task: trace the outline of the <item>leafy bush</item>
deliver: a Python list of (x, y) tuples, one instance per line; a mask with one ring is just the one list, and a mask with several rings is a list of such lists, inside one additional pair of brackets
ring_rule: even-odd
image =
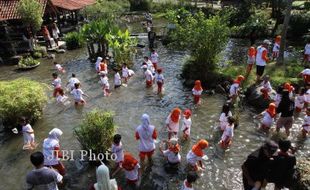
[(137, 43), (137, 41), (135, 38), (131, 38), (130, 35), (129, 31), (127, 29), (124, 33), (120, 30), (117, 31), (119, 32), (107, 34), (106, 37), (107, 40), (109, 44), (109, 47), (112, 48), (113, 52), (113, 56), (115, 61), (116, 61), (118, 67), (120, 68), (123, 62), (124, 63), (132, 63), (132, 58), (133, 58), (132, 54), (135, 50), (135, 47)]
[(68, 49), (70, 50), (80, 48), (84, 45), (84, 39), (82, 35), (80, 34), (82, 33), (76, 32), (71, 32), (67, 34), (66, 33), (65, 40), (67, 48)]
[(83, 149), (88, 150), (92, 150), (92, 152), (97, 153), (103, 153), (107, 151), (110, 147), (112, 143), (114, 132), (115, 134), (116, 126), (113, 119), (114, 115), (110, 112), (106, 112), (101, 110), (94, 110), (88, 113), (87, 113), (80, 126), (74, 130), (75, 134)]
[(25, 68), (31, 66), (33, 66), (39, 64), (39, 61), (34, 59), (30, 56), (29, 57), (23, 58), (19, 61), (18, 66), (21, 68)]
[(17, 11), (20, 16), (21, 16), (24, 23), (29, 26), (35, 31), (39, 31), (43, 21), (42, 17), (43, 15), (43, 6), (36, 0), (20, 0), (17, 6)]
[(182, 76), (187, 79), (198, 79), (202, 81), (212, 81), (216, 75), (217, 62), (218, 54), (220, 53), (227, 42), (229, 29), (225, 21), (222, 17), (218, 16), (213, 16), (207, 19), (204, 14), (200, 11), (194, 14), (184, 9), (180, 9), (177, 11), (172, 11), (168, 12), (168, 20), (176, 26), (175, 29), (168, 32), (169, 37), (172, 41), (171, 46), (178, 48), (183, 48), (191, 50), (191, 58), (188, 62), (183, 68)]
[(44, 86), (40, 83), (26, 79), (21, 78), (11, 81), (0, 81), (0, 117), (3, 121), (6, 128), (13, 128), (19, 125), (19, 118), (23, 116), (30, 118), (32, 121), (36, 121), (38, 119), (42, 116), (43, 107), (47, 101), (47, 98), (45, 92)]
[(309, 31), (308, 30), (310, 27), (310, 12), (302, 11), (292, 11), (290, 20), (289, 29), (288, 31), (290, 36), (297, 38), (298, 38)]
[(249, 36), (252, 31), (255, 31), (256, 35), (259, 36), (266, 36), (268, 33), (268, 28), (269, 16), (266, 12), (262, 11), (257, 11), (249, 17), (247, 18), (246, 22), (240, 25), (234, 26), (232, 28), (231, 32), (232, 36), (242, 37)]
[(114, 1), (108, 0), (99, 0), (101, 1), (97, 1), (96, 4), (85, 7), (81, 12), (82, 16), (90, 20), (94, 20), (102, 18), (112, 18), (116, 15), (120, 14), (125, 11), (129, 9), (129, 4), (128, 0), (112, 0)]
[(42, 58), (42, 56), (43, 56), (41, 52), (34, 52), (33, 55), (34, 58)]

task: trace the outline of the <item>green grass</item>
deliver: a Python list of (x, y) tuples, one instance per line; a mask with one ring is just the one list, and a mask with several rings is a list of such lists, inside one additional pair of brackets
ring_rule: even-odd
[[(276, 62), (272, 62), (267, 64), (266, 69), (264, 74), (270, 76), (271, 85), (272, 85), (274, 89), (279, 85), (284, 84), (282, 83), (289, 82), (294, 84), (298, 84), (303, 79), (299, 78), (298, 79), (298, 75), (303, 69), (303, 68), (300, 63), (297, 63), (291, 62), (290, 65), (283, 65), (279, 66), (274, 63)], [(228, 77), (232, 78), (233, 79), (240, 74), (245, 75), (246, 71), (246, 65), (238, 66), (240, 65), (232, 65), (222, 69), (221, 72)], [(247, 87), (255, 83), (256, 77), (255, 71), (256, 69), (254, 65), (251, 73), (248, 77), (244, 84), (244, 87)]]

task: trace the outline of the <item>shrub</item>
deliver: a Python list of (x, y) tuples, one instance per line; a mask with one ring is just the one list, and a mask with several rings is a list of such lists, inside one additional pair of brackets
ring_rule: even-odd
[(23, 68), (36, 65), (39, 64), (39, 61), (34, 59), (30, 56), (29, 57), (23, 58), (19, 61), (18, 66), (21, 68)]
[(66, 33), (65, 40), (67, 48), (68, 49), (70, 50), (80, 48), (84, 45), (84, 39), (81, 33), (77, 32), (71, 32), (67, 34)]
[(40, 118), (42, 115), (43, 108), (47, 100), (44, 87), (41, 83), (25, 79), (20, 78), (12, 81), (0, 81), (0, 117), (3, 121), (6, 128), (13, 128), (19, 126), (19, 118), (23, 116), (30, 118), (33, 122)]
[(41, 52), (34, 52), (33, 55), (34, 58), (42, 58), (42, 56), (43, 56)]
[(309, 31), (308, 30), (310, 27), (310, 12), (302, 11), (292, 11), (290, 21), (289, 28), (288, 32), (290, 36), (297, 38), (298, 38)]
[(17, 11), (20, 16), (21, 16), (23, 21), (26, 25), (31, 26), (34, 31), (38, 31), (40, 28), (42, 24), (43, 20), (42, 18), (43, 14), (43, 6), (36, 0), (20, 0), (17, 6)]
[(115, 132), (116, 128), (113, 117), (114, 116), (111, 112), (107, 112), (100, 110), (96, 110), (96, 109), (92, 111), (88, 113), (87, 113), (80, 126), (74, 130), (75, 134), (83, 149), (88, 150), (92, 150), (92, 152), (97, 153), (103, 153), (107, 151), (110, 147), (112, 143), (113, 136)]

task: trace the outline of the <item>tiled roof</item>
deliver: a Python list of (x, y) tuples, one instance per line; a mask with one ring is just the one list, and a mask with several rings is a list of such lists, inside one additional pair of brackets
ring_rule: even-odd
[[(20, 19), (21, 18), (19, 14), (17, 12), (17, 7), (19, 0), (0, 0), (0, 21), (16, 19)], [(38, 1), (42, 6), (42, 7), (44, 11), (46, 6), (47, 0), (38, 0)], [(43, 17), (44, 12), (43, 10), (42, 15)]]
[(51, 0), (52, 4), (57, 7), (68, 10), (78, 10), (84, 8), (85, 6), (94, 4), (97, 1), (95, 0)]

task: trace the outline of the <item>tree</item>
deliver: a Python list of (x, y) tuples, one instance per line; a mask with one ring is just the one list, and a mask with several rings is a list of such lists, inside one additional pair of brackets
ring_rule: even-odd
[(277, 64), (283, 64), (284, 62), (284, 52), (286, 45), (286, 40), (287, 32), (291, 15), (292, 6), (293, 0), (288, 0), (285, 16), (284, 20), (283, 27), (281, 35), (282, 36), (281, 40), (279, 56), (277, 59)]
[(33, 32), (37, 32), (41, 27), (43, 21), (42, 17), (43, 13), (43, 6), (36, 0), (22, 0), (18, 3), (17, 7), (17, 11), (18, 13), (21, 17), (24, 23), (31, 28)]
[(226, 23), (226, 19), (217, 15), (207, 19), (204, 13), (200, 12), (193, 14), (188, 11), (184, 9), (180, 9), (176, 11), (170, 11), (168, 14), (168, 19), (171, 23), (175, 25), (175, 29), (168, 32), (168, 37), (172, 42), (170, 45), (177, 48), (187, 49), (191, 51), (191, 58), (189, 62), (183, 66), (183, 77), (187, 79), (199, 79), (203, 82), (210, 81), (214, 81), (213, 77), (217, 74), (216, 70), (217, 66), (216, 61), (217, 63), (218, 54), (222, 51), (226, 44), (228, 39), (228, 35), (229, 29)]

